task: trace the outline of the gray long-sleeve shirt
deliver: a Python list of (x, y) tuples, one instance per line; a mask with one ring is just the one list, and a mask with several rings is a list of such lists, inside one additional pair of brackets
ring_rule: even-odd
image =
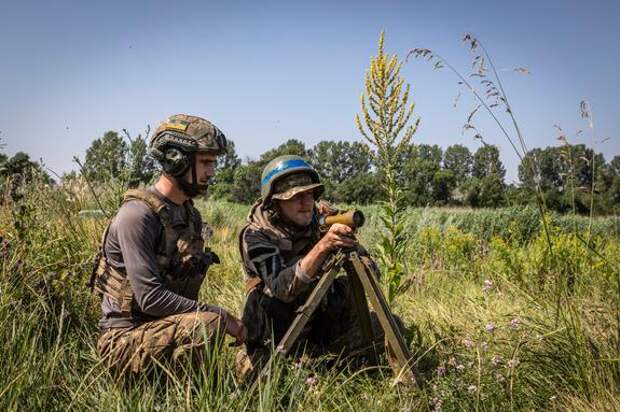
[[(134, 294), (134, 298), (141, 311), (153, 317), (164, 317), (169, 315), (200, 310), (222, 313), (227, 313), (219, 307), (200, 303), (177, 294), (166, 288), (164, 278), (159, 272), (156, 255), (156, 249), (163, 234), (163, 227), (158, 217), (145, 202), (138, 200), (130, 200), (122, 205), (117, 214), (112, 220), (104, 247), (104, 253), (109, 264), (126, 272)], [(135, 326), (131, 320), (117, 317), (120, 313), (120, 305), (105, 295), (102, 302), (103, 317), (99, 323), (100, 328), (126, 327)], [(153, 188), (149, 188), (166, 203), (172, 225), (187, 225), (188, 219), (185, 207), (174, 203), (160, 194)]]

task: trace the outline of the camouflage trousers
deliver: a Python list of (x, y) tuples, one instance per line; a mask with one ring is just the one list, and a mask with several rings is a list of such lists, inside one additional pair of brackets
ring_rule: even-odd
[(222, 317), (218, 314), (210, 312), (193, 312), (173, 315), (147, 322), (135, 327), (125, 328), (112, 328), (103, 332), (97, 343), (97, 351), (104, 364), (115, 374), (120, 375), (128, 373), (137, 374), (149, 369), (155, 364), (168, 363), (178, 364), (189, 362), (196, 366), (201, 363), (209, 344), (221, 344), (224, 336), (225, 326)]

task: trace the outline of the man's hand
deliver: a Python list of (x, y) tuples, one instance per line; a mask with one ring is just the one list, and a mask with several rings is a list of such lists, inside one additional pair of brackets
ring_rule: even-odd
[(226, 333), (236, 339), (233, 345), (236, 346), (243, 344), (247, 338), (247, 329), (241, 320), (238, 319), (232, 315), (228, 314), (227, 318), (226, 327)]
[(342, 247), (351, 247), (355, 245), (356, 241), (353, 230), (348, 226), (336, 223), (331, 226), (328, 231), (300, 262), (300, 268), (302, 272), (312, 279), (319, 275), (320, 268), (324, 260), (333, 252)]
[(325, 254), (336, 250), (343, 247), (351, 247), (355, 245), (356, 241), (353, 230), (349, 226), (337, 223), (331, 226), (326, 234), (320, 240), (315, 247), (318, 247), (321, 254)]

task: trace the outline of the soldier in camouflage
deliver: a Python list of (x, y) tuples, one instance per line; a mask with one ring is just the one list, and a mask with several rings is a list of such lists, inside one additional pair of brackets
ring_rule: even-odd
[[(240, 250), (246, 275), (245, 286), (247, 295), (242, 318), (249, 331), (245, 350), (238, 353), (236, 361), (237, 377), (242, 379), (252, 375), (269, 356), (271, 348), (276, 346), (291, 324), (299, 307), (304, 303), (322, 275), (321, 266), (328, 257), (341, 248), (355, 246), (356, 242), (352, 229), (346, 225), (336, 224), (323, 231), (319, 226), (319, 214), (335, 213), (325, 202), (315, 203), (324, 190), (317, 173), (305, 160), (297, 156), (281, 156), (270, 162), (264, 169), (261, 180), (261, 197), (253, 206), (248, 217), (248, 222), (240, 234)], [(303, 349), (310, 357), (329, 353), (347, 355), (357, 350), (361, 338), (346, 277), (338, 277), (296, 343), (299, 350)], [(383, 339), (383, 334), (375, 324), (376, 338)]]
[(201, 361), (208, 345), (221, 343), (225, 334), (234, 337), (238, 343), (245, 342), (247, 332), (241, 321), (222, 308), (198, 301), (198, 293), (209, 265), (220, 262), (216, 255), (204, 246), (204, 227), (199, 211), (193, 206), (192, 198), (207, 192), (209, 180), (213, 176), (216, 157), (224, 151), (226, 140), (221, 131), (205, 119), (187, 115), (174, 115), (162, 123), (155, 132), (149, 146), (151, 155), (161, 163), (163, 173), (152, 187), (127, 191), (119, 210), (105, 230), (91, 281), (92, 288), (101, 295), (103, 316), (99, 324), (102, 331), (96, 347), (104, 363), (115, 373), (135, 375), (159, 363), (188, 361), (195, 364)]

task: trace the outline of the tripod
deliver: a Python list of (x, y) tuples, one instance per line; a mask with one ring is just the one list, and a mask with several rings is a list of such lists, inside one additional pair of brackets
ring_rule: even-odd
[(264, 377), (271, 368), (274, 356), (284, 357), (289, 354), (304, 328), (311, 318), (339, 272), (344, 269), (347, 275), (350, 285), (355, 308), (362, 334), (362, 348), (372, 348), (371, 356), (376, 359), (373, 342), (374, 338), (366, 295), (372, 307), (375, 311), (386, 338), (386, 349), (388, 357), (397, 381), (416, 385), (415, 377), (410, 364), (412, 357), (405, 343), (378, 283), (379, 275), (378, 269), (374, 261), (367, 254), (362, 254), (356, 249), (341, 250), (323, 265), (323, 275), (304, 304), (297, 309), (297, 314), (291, 325), (276, 347), (275, 353), (264, 366), (254, 383), (253, 387)]

